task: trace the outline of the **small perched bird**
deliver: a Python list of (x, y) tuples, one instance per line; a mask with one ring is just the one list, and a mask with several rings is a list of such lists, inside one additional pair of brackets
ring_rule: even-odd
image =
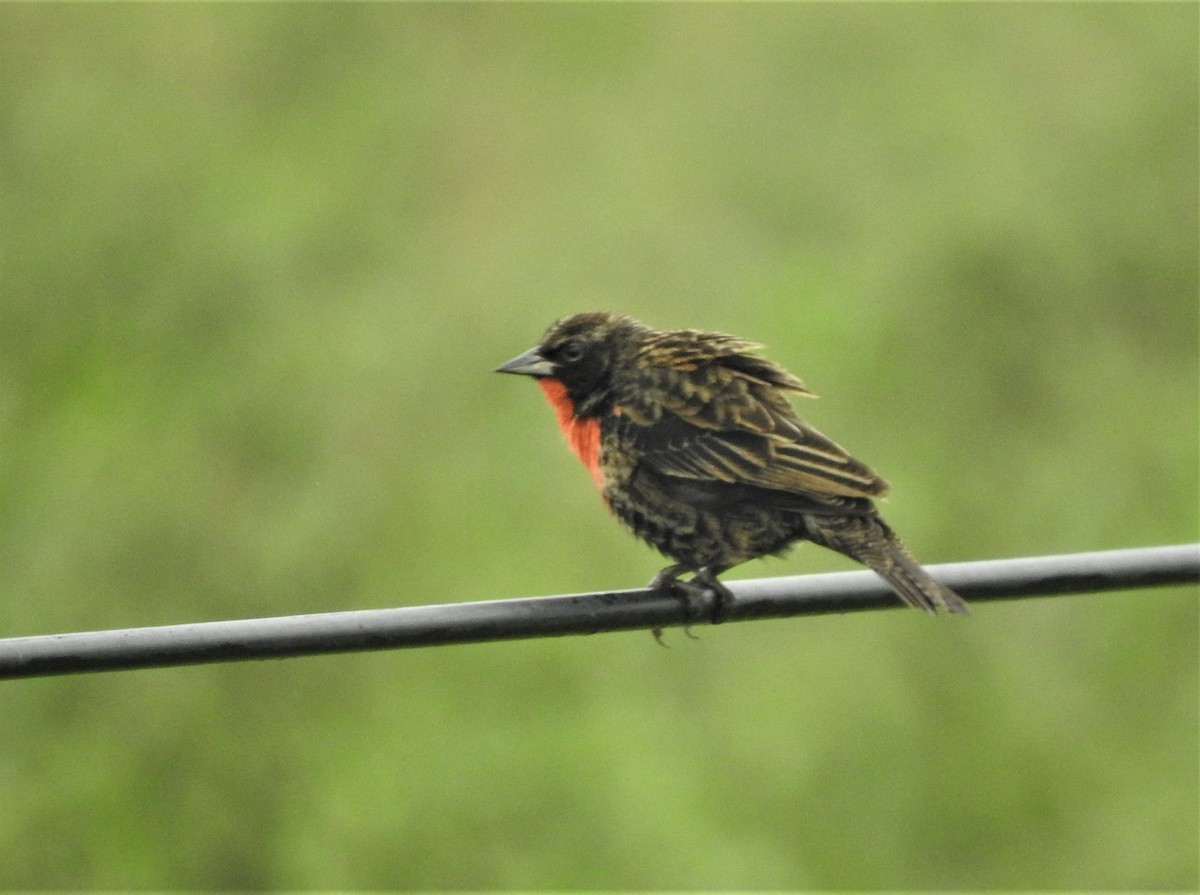
[[(850, 557), (880, 574), (906, 604), (928, 611), (968, 612), (963, 599), (925, 573), (873, 504), (889, 487), (875, 472), (798, 417), (784, 393), (813, 396), (802, 382), (782, 367), (753, 353), (762, 346), (730, 335), (692, 330), (657, 331), (625, 315), (592, 311), (566, 317), (552, 324), (536, 346), (497, 368), (497, 372), (533, 376), (549, 400), (570, 446), (589, 472), (606, 504), (633, 533), (676, 562), (655, 575), (650, 588), (681, 588), (690, 601), (709, 589), (717, 598), (712, 620), (717, 622), (734, 598), (716, 577), (736, 564), (779, 552), (805, 539)], [(691, 572), (689, 583), (678, 576)]]

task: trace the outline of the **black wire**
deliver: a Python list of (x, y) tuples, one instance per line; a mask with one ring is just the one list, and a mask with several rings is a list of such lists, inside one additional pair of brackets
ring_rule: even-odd
[[(452, 644), (678, 626), (688, 623), (686, 603), (678, 597), (647, 590), (625, 590), (560, 596), (366, 610), (0, 639), (0, 679)], [(1200, 544), (1168, 546), (927, 566), (933, 576), (972, 602), (1139, 588), (1200, 582)], [(724, 618), (727, 622), (898, 607), (902, 605), (884, 582), (869, 571), (725, 582), (737, 599)]]

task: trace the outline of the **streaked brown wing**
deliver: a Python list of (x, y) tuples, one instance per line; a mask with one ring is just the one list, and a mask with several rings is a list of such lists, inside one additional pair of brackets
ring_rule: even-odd
[(647, 425), (630, 424), (622, 427), (622, 435), (631, 441), (641, 462), (661, 474), (693, 479), (745, 484), (806, 496), (879, 497), (886, 493), (886, 483), (865, 466), (810, 427), (801, 424), (800, 437), (790, 440), (743, 431), (703, 429), (672, 415), (664, 415), (658, 422)]
[(737, 355), (738, 365), (728, 366), (721, 357), (687, 370), (676, 365), (654, 378), (654, 387), (643, 402), (634, 397), (621, 429), (643, 464), (661, 474), (697, 480), (742, 484), (799, 495), (807, 499), (827, 497), (874, 498), (886, 493), (887, 483), (835, 443), (798, 418), (776, 383), (767, 381), (763, 371), (800, 383), (770, 362), (755, 357), (751, 374), (744, 355)]

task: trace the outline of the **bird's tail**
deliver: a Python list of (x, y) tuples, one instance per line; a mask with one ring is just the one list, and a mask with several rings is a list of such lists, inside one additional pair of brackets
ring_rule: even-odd
[(881, 517), (875, 514), (862, 516), (806, 516), (807, 537), (814, 542), (847, 556), (867, 566), (884, 578), (905, 603), (931, 613), (942, 611), (961, 614), (969, 613), (968, 605), (953, 591), (936, 581), (918, 564), (899, 537)]

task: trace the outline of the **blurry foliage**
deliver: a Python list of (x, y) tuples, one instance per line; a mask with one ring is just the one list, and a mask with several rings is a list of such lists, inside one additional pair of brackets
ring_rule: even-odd
[[(614, 306), (662, 327), (718, 328), (759, 340), (826, 398), (801, 410), (894, 482), (888, 516), (928, 562), (1182, 542), (1197, 538), (1197, 8), (1194, 4), (932, 5), (438, 5), (5, 5), (0, 15), (0, 636), (636, 586), (660, 563), (605, 517), (533, 388), (489, 373), (565, 312)], [(0, 888), (1195, 888), (1197, 884), (1197, 608), (1195, 588), (981, 607), (971, 619), (931, 621), (911, 612), (727, 626), (661, 650), (642, 634), (9, 683), (0, 691)], [(838, 557), (803, 548), (790, 558), (735, 570), (747, 577), (846, 567)]]

